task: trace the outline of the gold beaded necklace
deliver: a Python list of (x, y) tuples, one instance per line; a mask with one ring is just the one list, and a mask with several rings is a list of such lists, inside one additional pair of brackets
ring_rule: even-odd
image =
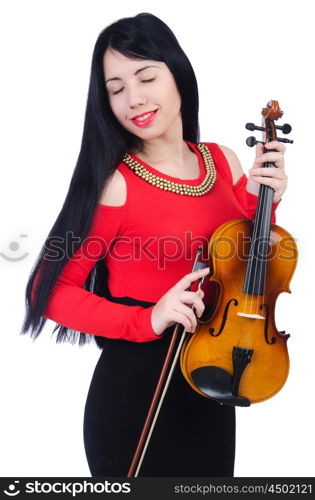
[(192, 196), (201, 196), (210, 191), (214, 184), (216, 179), (216, 171), (212, 157), (210, 152), (206, 145), (202, 144), (195, 144), (201, 154), (206, 168), (206, 175), (204, 179), (200, 184), (196, 186), (174, 182), (154, 174), (151, 172), (143, 165), (134, 159), (127, 153), (123, 157), (122, 161), (140, 177), (149, 183), (161, 189), (167, 190), (178, 194)]

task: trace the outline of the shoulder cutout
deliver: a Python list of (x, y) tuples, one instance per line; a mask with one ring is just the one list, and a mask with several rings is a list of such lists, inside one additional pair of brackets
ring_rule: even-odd
[(230, 149), (225, 146), (219, 145), (219, 147), (223, 153), (229, 165), (231, 172), (233, 180), (233, 184), (234, 186), (243, 175), (244, 173), (240, 162), (236, 154)]
[(126, 202), (127, 195), (127, 191), (126, 182), (121, 172), (117, 168), (113, 175), (108, 180), (104, 188), (100, 201), (101, 205), (112, 206), (123, 206)]

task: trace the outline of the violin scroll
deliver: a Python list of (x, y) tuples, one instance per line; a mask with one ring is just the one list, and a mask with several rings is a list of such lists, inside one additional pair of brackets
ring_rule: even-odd
[(281, 137), (277, 137), (276, 130), (280, 130), (284, 135), (288, 134), (293, 130), (290, 124), (277, 125), (276, 126), (274, 122), (283, 116), (283, 112), (280, 108), (278, 101), (272, 100), (268, 102), (266, 107), (262, 109), (262, 126), (258, 126), (253, 123), (246, 123), (245, 128), (251, 131), (257, 130), (262, 131), (264, 135), (264, 141), (259, 141), (253, 136), (251, 136), (246, 139), (246, 143), (249, 147), (253, 147), (255, 145), (259, 142), (263, 143), (272, 141), (276, 140), (283, 143), (289, 143), (291, 144), (295, 141), (285, 138)]
[(274, 121), (282, 117), (283, 116), (283, 112), (280, 108), (278, 101), (272, 100), (270, 101), (269, 101), (266, 107), (262, 109), (262, 114), (265, 119)]

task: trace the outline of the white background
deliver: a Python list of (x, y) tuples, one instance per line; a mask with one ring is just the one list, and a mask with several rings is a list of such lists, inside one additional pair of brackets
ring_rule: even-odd
[[(157, 15), (171, 27), (191, 61), (199, 83), (201, 139), (227, 145), (237, 153), (246, 172), (252, 163), (255, 151), (244, 144), (248, 134), (243, 125), (248, 121), (260, 122), (261, 108), (271, 99), (278, 99), (284, 112), (283, 121), (292, 123), (294, 144), (287, 147), (287, 171), (290, 180), (288, 189), (278, 209), (277, 221), (297, 238), (300, 254), (299, 263), (291, 284), (292, 294), (284, 294), (277, 300), (276, 313), (278, 329), (290, 332), (289, 346), (291, 369), (288, 381), (280, 393), (268, 401), (237, 411), (237, 431), (236, 476), (314, 476), (314, 383), (315, 349), (313, 320), (314, 300), (313, 202), (314, 164), (313, 150), (314, 82), (312, 71), (314, 63), (314, 33), (312, 1), (242, 1), (225, 0), (156, 2), (149, 0), (118, 1), (29, 1), (1, 2), (0, 29), (1, 63), (1, 235), (0, 249), (1, 289), (1, 325), (2, 347), (0, 356), (1, 382), (1, 476), (90, 476), (83, 441), (83, 412), (91, 377), (101, 351), (93, 343), (83, 349), (69, 344), (56, 345), (51, 335), (55, 323), (48, 321), (38, 340), (33, 343), (30, 337), (19, 335), (24, 315), (24, 291), (32, 266), (64, 200), (80, 147), (92, 52), (98, 34), (107, 25), (120, 18), (147, 11)], [(6, 257), (24, 256), (19, 262), (9, 262)]]

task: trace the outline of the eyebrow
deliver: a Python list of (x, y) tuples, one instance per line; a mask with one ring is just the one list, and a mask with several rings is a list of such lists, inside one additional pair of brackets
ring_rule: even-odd
[[(159, 68), (158, 66), (150, 65), (148, 66), (146, 66), (135, 71), (134, 75), (136, 75), (142, 71), (146, 70), (147, 69), (152, 67)], [(109, 81), (118, 80), (122, 80), (121, 78), (115, 77), (113, 78), (107, 79), (105, 82), (105, 84), (109, 82)]]

